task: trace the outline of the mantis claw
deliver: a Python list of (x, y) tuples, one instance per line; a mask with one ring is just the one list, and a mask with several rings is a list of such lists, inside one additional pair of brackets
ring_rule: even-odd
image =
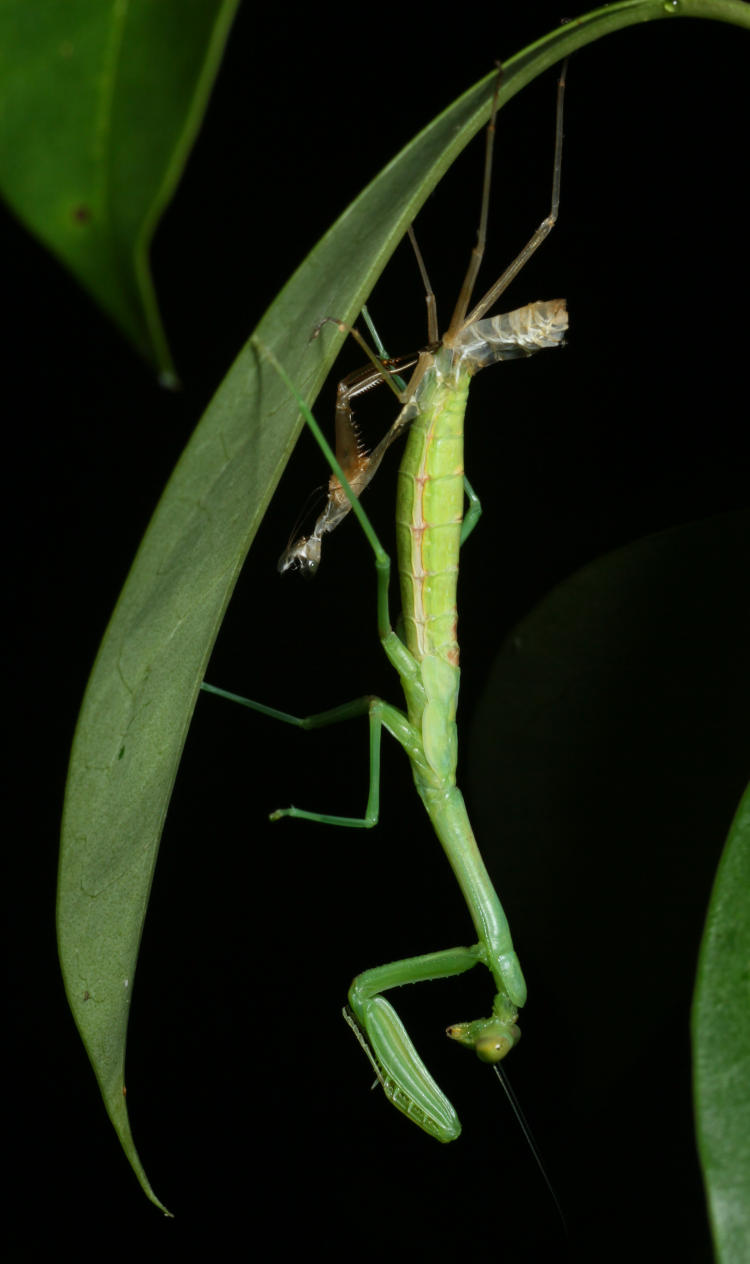
[(401, 1020), (392, 1005), (380, 995), (358, 1004), (356, 1013), (344, 1008), (344, 1017), (361, 1044), (389, 1101), (428, 1134), (443, 1142), (452, 1141), (460, 1135), (461, 1125), (454, 1108), (433, 1079), (418, 1054)]

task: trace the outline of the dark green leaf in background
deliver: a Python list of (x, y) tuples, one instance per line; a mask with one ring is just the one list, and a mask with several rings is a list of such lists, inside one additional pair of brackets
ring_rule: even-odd
[(156, 225), (177, 184), (204, 113), (238, 0), (63, 0), (5, 0), (0, 8), (0, 192), (22, 222), (64, 263), (145, 357), (155, 362), (167, 384), (175, 378), (151, 278), (148, 251)]
[(692, 1019), (696, 1127), (711, 1222), (718, 1258), (725, 1262), (746, 1260), (750, 1244), (750, 790), (748, 786), (732, 824), (714, 884), (700, 953)]

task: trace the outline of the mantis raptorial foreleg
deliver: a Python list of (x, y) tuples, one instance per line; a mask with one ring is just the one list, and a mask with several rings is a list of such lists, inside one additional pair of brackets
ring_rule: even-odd
[(460, 1123), (454, 1109), (425, 1067), (395, 1009), (381, 993), (405, 984), (455, 976), (463, 973), (480, 963), (479, 946), (472, 949), (460, 947), (408, 959), (365, 971), (354, 980), (349, 992), (349, 1008), (344, 1015), (364, 1050), (389, 1101), (431, 1135), (442, 1141), (451, 1141), (461, 1134)]

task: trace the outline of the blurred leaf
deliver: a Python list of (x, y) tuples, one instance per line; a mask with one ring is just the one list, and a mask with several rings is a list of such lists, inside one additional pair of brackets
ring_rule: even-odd
[(155, 361), (167, 383), (175, 379), (155, 296), (147, 257), (153, 233), (181, 175), (204, 113), (238, 0), (133, 0), (106, 4), (98, 0), (4, 0), (0, 12), (0, 191), (18, 217), (72, 272), (144, 356)]
[(743, 797), (730, 830), (713, 887), (699, 959), (692, 1018), (696, 1129), (717, 1256), (725, 1264), (739, 1264), (750, 1256), (750, 785)]

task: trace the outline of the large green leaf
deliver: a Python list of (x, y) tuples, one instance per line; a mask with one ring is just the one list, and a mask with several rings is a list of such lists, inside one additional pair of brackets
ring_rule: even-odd
[(21, 221), (65, 264), (140, 351), (157, 364), (167, 382), (174, 374), (150, 275), (148, 253), (155, 227), (179, 180), (207, 103), (238, 0), (132, 0), (128, 4), (83, 0), (35, 0), (5, 0), (0, 10), (0, 191)]
[[(141, 932), (163, 822), (200, 683), (239, 570), (300, 429), (297, 409), (279, 378), (248, 344), (231, 368), (180, 461), (153, 518), (105, 636), (87, 690), (73, 747), (64, 816), (58, 903), (60, 954), (69, 1000), (116, 1130), (144, 1189), (158, 1206), (133, 1145), (123, 1094), (124, 1059), (128, 1009)], [(310, 332), (323, 312), (353, 320), (409, 223), (455, 157), (487, 119), (496, 76), (492, 74), (471, 89), (400, 153), (339, 219), (284, 288), (259, 325), (256, 336), (291, 371), (304, 398), (313, 401), (341, 345), (338, 333), (310, 343)], [(686, 0), (678, 6), (655, 0), (629, 0), (573, 21), (505, 63), (500, 105), (562, 56), (610, 31), (635, 23), (687, 12), (750, 26), (750, 8), (738, 0)]]
[(694, 1083), (697, 1135), (717, 1255), (723, 1262), (747, 1260), (750, 1244), (750, 919), (747, 912), (750, 898), (750, 790), (748, 786), (732, 824), (714, 884), (700, 954), (692, 1018)]

